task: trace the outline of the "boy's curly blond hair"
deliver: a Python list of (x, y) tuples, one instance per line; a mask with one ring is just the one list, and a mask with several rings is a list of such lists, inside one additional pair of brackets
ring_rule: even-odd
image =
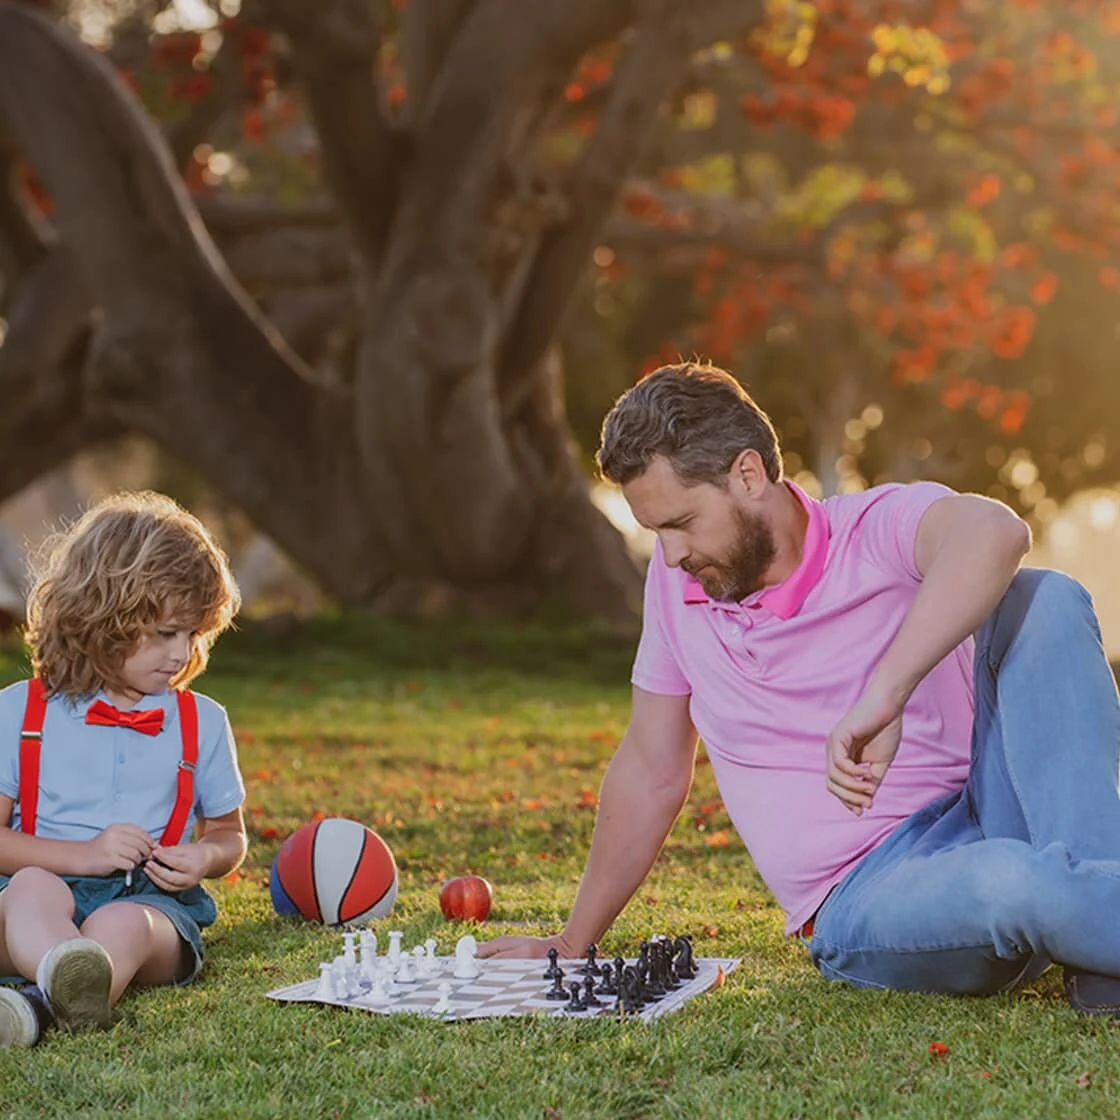
[(152, 491), (119, 493), (100, 502), (66, 530), (44, 543), (41, 564), (29, 597), (26, 636), (34, 674), (44, 681), (49, 693), (81, 698), (104, 688), (120, 690), (122, 665), (145, 635), (169, 620), (194, 632), (188, 663), (171, 681), (172, 687), (183, 687), (204, 671), (213, 642), (230, 624), (241, 603), (226, 556), (200, 521), (170, 498)]

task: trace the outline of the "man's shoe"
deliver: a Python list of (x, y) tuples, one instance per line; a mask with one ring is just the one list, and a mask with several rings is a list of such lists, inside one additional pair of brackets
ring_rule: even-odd
[(1120, 1018), (1120, 978), (1108, 976), (1066, 966), (1064, 970), (1064, 985), (1068, 1001), (1075, 1011), (1085, 1015)]
[(112, 1022), (110, 995), (113, 974), (111, 959), (99, 943), (85, 938), (74, 938), (56, 944), (43, 958), (38, 969), (39, 986), (47, 998), (59, 1026), (70, 1031), (79, 1031), (108, 1028)]
[(0, 989), (0, 1049), (27, 1048), (33, 1046), (40, 1038), (40, 1025), (36, 1010), (31, 1001), (19, 990), (5, 987)]

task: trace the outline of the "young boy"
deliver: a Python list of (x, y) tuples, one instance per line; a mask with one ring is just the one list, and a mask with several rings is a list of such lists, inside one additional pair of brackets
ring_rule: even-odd
[(55, 541), (29, 599), (27, 637), (34, 677), (0, 690), (0, 975), (17, 974), (35, 983), (20, 990), (0, 987), (0, 1048), (31, 1046), (51, 1022), (71, 1031), (110, 1026), (112, 1006), (129, 985), (188, 983), (202, 967), (201, 928), (213, 923), (217, 908), (199, 881), (228, 874), (245, 858), (246, 838), (241, 812), (244, 790), (229, 724), (221, 706), (184, 688), (205, 669), (210, 648), (238, 610), (241, 600), (224, 555), (198, 520), (167, 498), (150, 492), (115, 496), (94, 507)]

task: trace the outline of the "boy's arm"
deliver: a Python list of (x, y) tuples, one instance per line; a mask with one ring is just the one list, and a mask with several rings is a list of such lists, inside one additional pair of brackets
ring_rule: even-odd
[(73, 841), (44, 838), (15, 831), (9, 827), (15, 802), (12, 798), (0, 795), (0, 874), (9, 875), (25, 867), (33, 866), (61, 875), (101, 876), (130, 869), (147, 858), (152, 849), (152, 840), (144, 830), (132, 824), (118, 823), (111, 825), (90, 841)]
[(599, 940), (644, 880), (684, 804), (692, 782), (697, 736), (689, 714), (690, 697), (653, 694), (635, 686), (630, 723), (603, 779), (596, 822), (586, 868), (564, 933), (548, 938), (513, 936), (500, 937), (479, 947), (479, 957), (539, 957), (555, 946), (562, 957), (580, 957), (588, 944)]
[(196, 841), (165, 848), (157, 845), (144, 868), (149, 878), (164, 890), (181, 891), (198, 884), (202, 879), (219, 878), (235, 870), (243, 861), (247, 852), (247, 839), (242, 811), (240, 807), (215, 818), (198, 818), (198, 837)]

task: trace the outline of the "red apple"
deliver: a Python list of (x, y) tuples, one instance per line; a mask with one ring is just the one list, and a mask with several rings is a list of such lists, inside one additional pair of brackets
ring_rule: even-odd
[(445, 918), (449, 920), (481, 922), (485, 920), (490, 912), (493, 897), (492, 887), (486, 879), (476, 875), (467, 875), (451, 879), (444, 883), (440, 891), (439, 900), (441, 910)]

